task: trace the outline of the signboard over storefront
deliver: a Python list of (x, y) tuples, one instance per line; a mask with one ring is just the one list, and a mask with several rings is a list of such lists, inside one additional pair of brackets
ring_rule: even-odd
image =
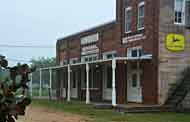
[(92, 45), (88, 46), (82, 47), (81, 51), (81, 55), (88, 55), (95, 54), (99, 53), (99, 48), (95, 45)]
[(83, 37), (82, 39), (81, 37), (81, 45), (83, 45), (93, 43), (98, 41), (99, 39), (99, 34), (97, 33), (92, 35), (91, 35)]

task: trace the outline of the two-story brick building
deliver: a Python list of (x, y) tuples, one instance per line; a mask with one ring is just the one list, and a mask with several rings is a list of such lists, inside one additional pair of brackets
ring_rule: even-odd
[[(83, 100), (86, 99), (86, 103), (93, 101), (111, 101), (114, 106), (117, 104), (125, 104), (131, 102), (147, 104), (162, 104), (166, 101), (171, 83), (174, 83), (177, 79), (180, 73), (186, 66), (190, 64), (190, 32), (185, 27), (185, 22), (190, 21), (188, 18), (190, 5), (189, 4), (189, 0), (116, 0), (116, 20), (63, 38), (58, 39), (57, 44), (57, 61), (60, 66), (62, 66), (59, 71), (58, 96), (66, 98), (69, 102), (71, 98)], [(181, 38), (183, 47), (175, 51), (177, 43), (171, 43), (174, 38)], [(175, 46), (171, 49), (172, 44)]]

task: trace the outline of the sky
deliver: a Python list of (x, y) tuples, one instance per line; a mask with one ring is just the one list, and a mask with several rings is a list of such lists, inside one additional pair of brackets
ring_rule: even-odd
[[(31, 60), (32, 58), (45, 57), (55, 57), (56, 53), (56, 39), (84, 30), (115, 19), (115, 11), (116, 9), (115, 0), (0, 0), (0, 54), (6, 56), (9, 60), (9, 65), (14, 65), (19, 62), (24, 63)], [(28, 46), (26, 47), (11, 47), (9, 46)], [(36, 46), (40, 46), (37, 49)]]

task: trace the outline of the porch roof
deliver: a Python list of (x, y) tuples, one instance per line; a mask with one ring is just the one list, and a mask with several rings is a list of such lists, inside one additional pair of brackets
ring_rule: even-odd
[(78, 63), (74, 64), (70, 64), (61, 66), (57, 66), (44, 68), (40, 68), (41, 70), (56, 69), (65, 68), (69, 66), (72, 66), (70, 67), (74, 66), (78, 66), (88, 64), (94, 64), (108, 62), (112, 61), (113, 60), (120, 61), (124, 60), (122, 61), (134, 61), (141, 60), (139, 61), (146, 60), (151, 60), (152, 59), (152, 55), (150, 54), (146, 54), (148, 55), (144, 55), (139, 57), (118, 57), (111, 59), (104, 59), (88, 62)]

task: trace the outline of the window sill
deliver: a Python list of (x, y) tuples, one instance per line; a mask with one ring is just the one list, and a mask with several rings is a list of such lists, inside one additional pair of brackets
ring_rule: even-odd
[(175, 22), (174, 24), (178, 26), (185, 26), (185, 24), (183, 23), (179, 23)]
[(144, 30), (146, 28), (142, 27), (137, 29), (139, 30), (138, 31)]
[(125, 30), (125, 34), (128, 34), (132, 32), (133, 31), (128, 31), (126, 32)]

